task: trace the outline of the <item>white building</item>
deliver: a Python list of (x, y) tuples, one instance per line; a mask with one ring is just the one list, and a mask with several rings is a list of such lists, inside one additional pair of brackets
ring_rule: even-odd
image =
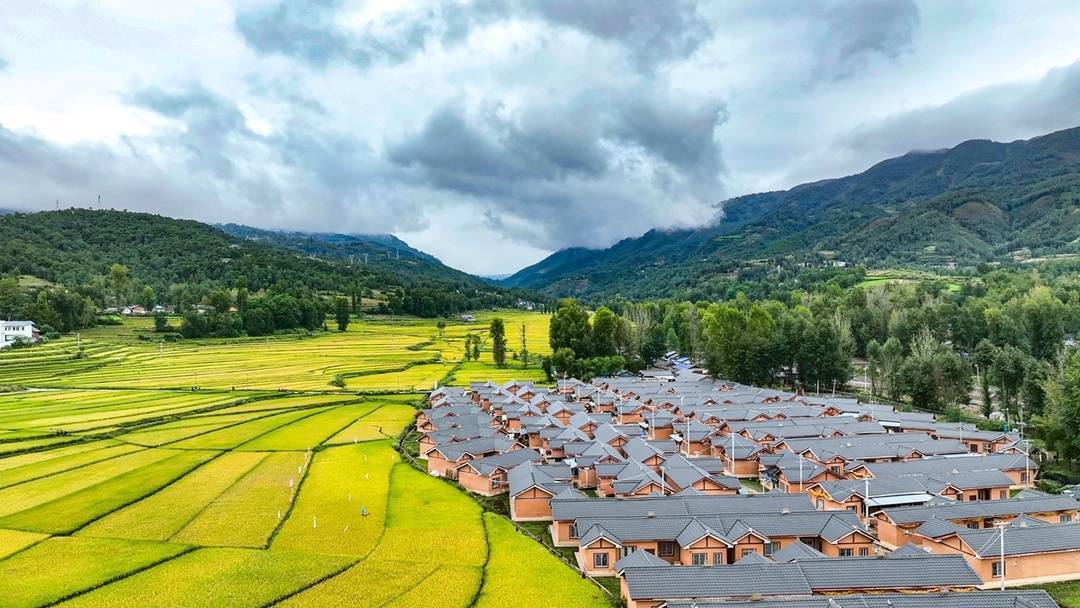
[(36, 340), (36, 329), (34, 323), (30, 321), (0, 321), (0, 349), (10, 346), (16, 339), (21, 338), (31, 341)]

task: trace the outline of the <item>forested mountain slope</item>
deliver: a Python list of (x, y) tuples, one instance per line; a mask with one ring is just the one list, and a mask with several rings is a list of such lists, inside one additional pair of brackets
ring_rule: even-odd
[(432, 279), (477, 285), (481, 282), (479, 278), (449, 267), (433, 256), (411, 246), (391, 234), (376, 234), (368, 235), (267, 230), (236, 224), (225, 224), (215, 226), (230, 235), (247, 240), (295, 251), (318, 259), (344, 262), (392, 272), (405, 282), (421, 279)]
[(559, 252), (503, 281), (507, 285), (540, 288), (552, 293), (607, 297), (619, 293), (633, 297), (672, 295), (725, 277), (749, 265), (780, 260), (819, 262), (828, 258), (875, 267), (960, 265), (1030, 256), (1080, 253), (1080, 127), (1026, 140), (1007, 143), (973, 140), (945, 150), (912, 153), (882, 162), (857, 175), (801, 185), (786, 191), (748, 195), (722, 202), (723, 220), (699, 229), (649, 233), (620, 242), (606, 250), (567, 249)]
[[(444, 266), (430, 256), (417, 252), (411, 260), (372, 256), (366, 265), (358, 259), (348, 264), (348, 253), (354, 245), (315, 244), (310, 252), (287, 243), (288, 238), (251, 240), (233, 236), (215, 227), (195, 221), (175, 219), (151, 214), (108, 210), (70, 209), (32, 213), (16, 213), (0, 216), (0, 276), (29, 275), (68, 286), (86, 286), (108, 274), (110, 265), (118, 263), (129, 267), (133, 278), (163, 294), (175, 284), (233, 286), (242, 281), (253, 292), (276, 286), (342, 293), (365, 289), (384, 290), (398, 287), (465, 295), (471, 298), (485, 292), (484, 306), (490, 298), (511, 300), (509, 295), (479, 279)], [(372, 252), (384, 251), (389, 245), (371, 244)]]

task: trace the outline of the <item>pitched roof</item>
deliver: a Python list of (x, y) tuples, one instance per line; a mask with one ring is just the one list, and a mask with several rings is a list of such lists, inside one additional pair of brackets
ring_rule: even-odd
[(794, 512), (814, 512), (814, 507), (807, 494), (795, 493), (769, 493), (764, 494), (721, 496), (688, 496), (684, 495), (627, 499), (605, 498), (585, 498), (577, 500), (561, 500), (552, 503), (553, 519), (563, 521), (592, 517), (645, 517), (651, 512), (656, 515), (711, 515), (727, 513), (749, 514), (756, 513), (780, 513), (785, 509)]
[(666, 567), (670, 565), (668, 562), (648, 551), (640, 550), (633, 550), (621, 559), (615, 562), (614, 567), (617, 572), (621, 572), (624, 568), (631, 567)]
[(962, 555), (928, 555), (915, 557), (875, 558), (829, 558), (794, 561), (801, 569), (808, 582), (815, 592), (845, 589), (907, 589), (978, 586), (983, 583)]
[[(1004, 535), (1004, 554), (1013, 555), (1066, 551), (1080, 551), (1080, 523), (1067, 523), (1030, 526), (1007, 526)], [(1001, 531), (997, 529), (970, 530), (965, 528), (956, 535), (980, 557), (991, 557), (1001, 554)]]
[(934, 517), (947, 520), (958, 520), (971, 518), (1008, 516), (1026, 513), (1056, 512), (1061, 511), (1080, 510), (1080, 502), (1066, 496), (1053, 496), (1034, 498), (1015, 498), (1000, 500), (959, 502), (919, 507), (901, 507), (885, 509), (881, 512), (892, 521), (898, 524), (922, 523)]
[(772, 560), (776, 562), (788, 562), (803, 559), (810, 559), (827, 557), (823, 553), (800, 541), (796, 540), (795, 542), (790, 543), (787, 547), (775, 552), (771, 556)]
[(1057, 603), (1043, 590), (1012, 590), (1008, 591), (980, 591), (915, 594), (892, 593), (870, 595), (866, 594), (755, 600), (714, 603), (704, 603), (668, 602), (666, 608), (1059, 608)]
[(909, 542), (896, 549), (885, 556), (889, 558), (902, 557), (923, 556), (929, 552)]

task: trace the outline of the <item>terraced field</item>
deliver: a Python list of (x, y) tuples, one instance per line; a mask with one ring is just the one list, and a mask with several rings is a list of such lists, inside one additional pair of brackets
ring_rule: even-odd
[[(514, 607), (549, 606), (606, 606), (607, 597), (501, 518), (483, 512), (478, 502), (453, 486), (413, 469), (393, 450), (394, 440), (414, 418), (416, 394), (440, 380), (540, 379), (538, 367), (495, 369), (486, 351), (479, 361), (460, 365), (465, 334), (483, 332), (492, 313), (486, 313), (474, 324), (450, 324), (441, 332), (429, 321), (354, 322), (348, 332), (299, 337), (156, 344), (147, 320), (101, 328), (30, 349), (0, 353), (0, 383), (33, 389), (0, 394), (0, 580), (8, 581), (0, 605), (20, 607), (235, 606)], [(547, 316), (505, 312), (511, 349), (518, 348), (517, 327), (525, 322), (529, 351), (545, 353)], [(344, 379), (345, 390), (328, 383), (337, 377)]]

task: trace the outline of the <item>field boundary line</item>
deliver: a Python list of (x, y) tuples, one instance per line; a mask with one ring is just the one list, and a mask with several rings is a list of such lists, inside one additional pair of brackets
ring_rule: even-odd
[[(76, 527), (62, 531), (57, 535), (71, 536), (95, 521), (118, 511), (158, 492), (168, 487), (202, 465), (215, 459), (221, 454), (219, 454), (182, 472), (169, 480), (160, 487), (150, 493), (137, 497), (110, 510)], [(122, 474), (115, 476), (74, 492), (6, 516), (5, 518), (13, 516), (23, 512), (48, 506), (53, 503), (84, 492), (94, 489), (111, 482), (123, 475), (155, 467), (178, 458), (182, 455), (178, 453), (163, 459), (126, 471)]]
[(141, 573), (199, 550), (196, 546), (187, 546), (176, 554), (148, 564), (131, 571), (106, 580), (85, 589), (77, 591), (42, 605), (41, 608), (48, 608), (82, 595), (93, 592), (104, 587)]
[[(191, 517), (163, 542), (172, 542), (173, 538), (185, 529), (196, 519), (201, 515), (215, 502), (238, 483), (249, 475), (261, 464), (268, 458), (268, 454), (262, 456), (252, 467), (236, 478), (204, 505), (196, 511), (196, 513)], [(221, 453), (221, 455), (232, 454), (232, 450)]]
[[(351, 562), (336, 570), (296, 589), (285, 593), (278, 597), (260, 606), (260, 608), (268, 608), (289, 599), (337, 576), (343, 573), (364, 561), (365, 558), (360, 558), (355, 561)], [(313, 554), (317, 556), (322, 554)], [(268, 548), (263, 550), (269, 551)]]
[(469, 608), (474, 608), (481, 598), (484, 588), (487, 583), (488, 566), (491, 558), (492, 550), (488, 527), (485, 515), (487, 512), (482, 509), (480, 515), (480, 520), (484, 534), (485, 546), (485, 557), (480, 569), (480, 583), (466, 607)]
[[(5, 486), (0, 486), (0, 490), (10, 488), (16, 487), (23, 484), (43, 479), (64, 473), (81, 469), (92, 465), (101, 463), (143, 450), (152, 448), (124, 442), (121, 444), (125, 446), (130, 446), (138, 449), (128, 452), (106, 457), (88, 462), (69, 468), (27, 479)], [(104, 446), (93, 450), (89, 450), (85, 453), (93, 453), (108, 448), (121, 446)], [(46, 460), (41, 463), (31, 463), (23, 466), (29, 466), (33, 464), (42, 464), (50, 461)], [(61, 459), (66, 458), (61, 455)]]
[(269, 550), (280, 531), (291, 516), (300, 497), (301, 492), (310, 472), (313, 467), (315, 454), (312, 452), (308, 452), (312, 455), (307, 460), (302, 474), (300, 479), (296, 485), (295, 491), (290, 500), (288, 507), (267, 538), (262, 549)]
[(0, 564), (14, 556), (22, 553), (52, 538), (65, 535), (45, 535), (44, 537), (1, 558), (0, 559)]
[(396, 601), (423, 583), (445, 567), (444, 565), (438, 565), (421, 578), (412, 583), (411, 587), (375, 606), (372, 608), (383, 608)]
[[(347, 444), (335, 444), (327, 445), (327, 442), (350, 426), (363, 419), (373, 414), (380, 409), (381, 409), (383, 404), (378, 404), (372, 403), (372, 405), (377, 405), (372, 410), (357, 417), (330, 435), (313, 448), (313, 450), (319, 450), (324, 449), (338, 445), (349, 445)], [(359, 403), (365, 403), (362, 399)]]

